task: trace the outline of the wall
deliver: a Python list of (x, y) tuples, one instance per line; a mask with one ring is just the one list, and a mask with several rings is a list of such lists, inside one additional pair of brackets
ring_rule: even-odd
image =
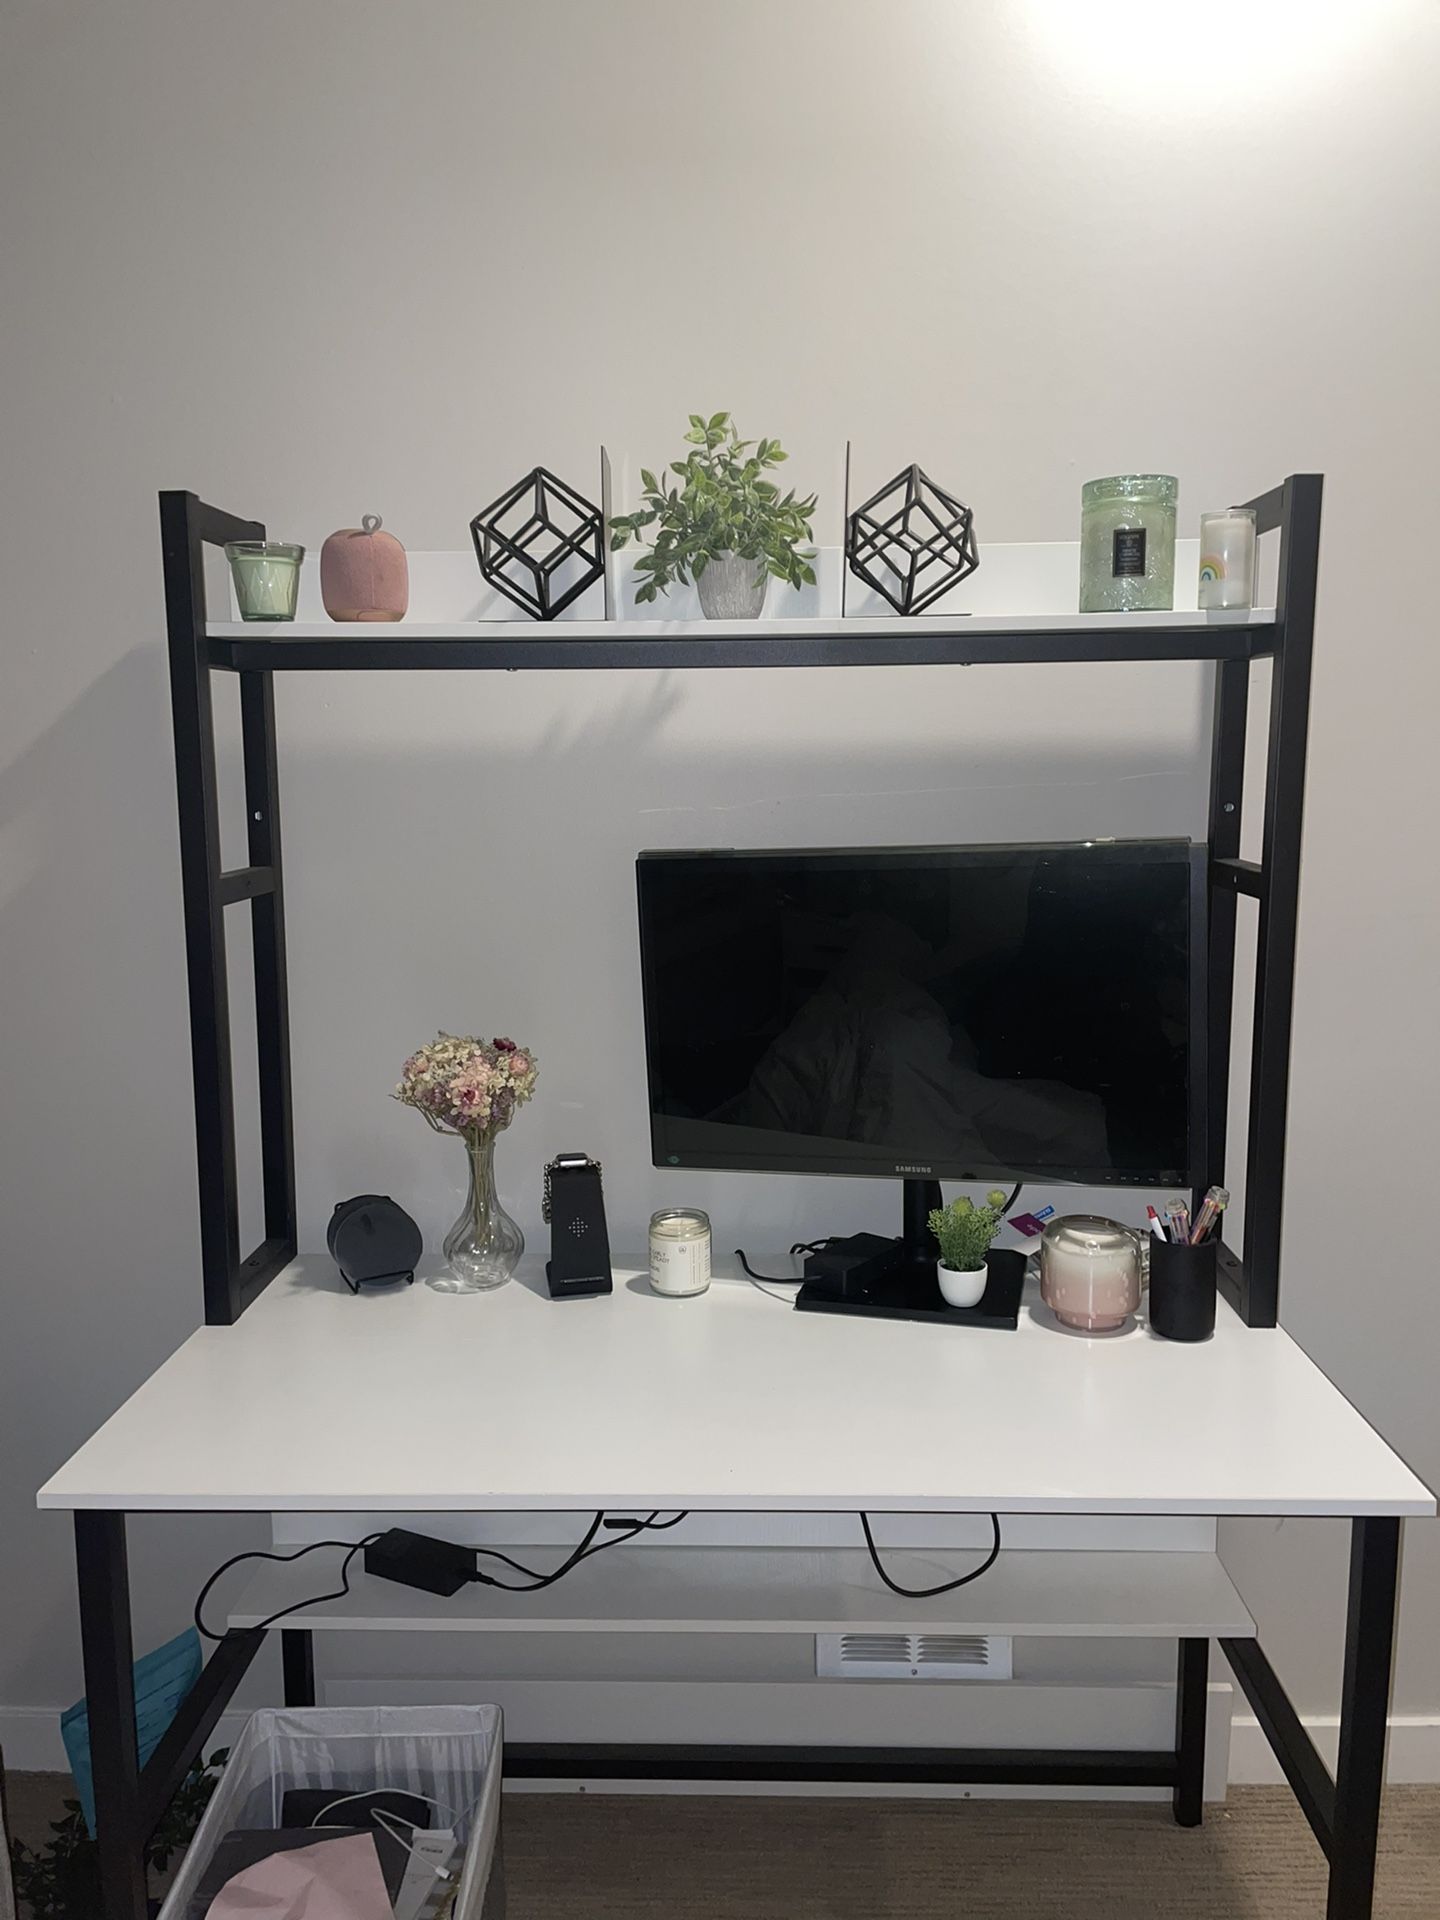
[[(375, 510), (414, 548), (462, 545), (467, 516), (536, 458), (583, 479), (599, 442), (658, 459), (690, 409), (725, 407), (793, 447), (796, 482), (829, 487), (816, 531), (837, 538), (836, 447), (851, 434), (877, 479), (916, 456), (976, 503), (981, 540), (1072, 538), (1082, 478), (1137, 467), (1179, 472), (1184, 519), (1304, 468), (1329, 475), (1305, 864), (1284, 1312), (1288, 1325), (1422, 1474), (1440, 1480), (1432, 1369), (1440, 1307), (1422, 1262), (1369, 1271), (1366, 1250), (1414, 1214), (1430, 1174), (1437, 907), (1427, 876), (1440, 674), (1429, 583), (1439, 246), (1432, 217), (1440, 16), (1420, 0), (1371, 7), (1215, 6), (1203, 61), (1187, 9), (1146, 7), (1117, 36), (1062, 0), (957, 6), (938, 0), (736, 0), (720, 11), (648, 1), (314, 5), (10, 0), (0, 30), (4, 676), (0, 726), (0, 938), (4, 1291), (0, 1708), (48, 1713), (80, 1690), (66, 1526), (32, 1511), (33, 1488), (195, 1323), (199, 1313), (183, 969), (154, 491), (180, 485), (308, 543)], [(637, 844), (956, 837), (1193, 825), (1197, 680), (1185, 669), (820, 677), (286, 682), (281, 691), (303, 1232), (315, 1244), (332, 1199), (380, 1177), (443, 1228), (458, 1175), (440, 1146), (382, 1096), (405, 1049), (437, 1023), (497, 1023), (531, 1039), (545, 1061), (544, 1099), (506, 1142), (507, 1174), (532, 1230), (540, 1158), (577, 1142), (607, 1160), (622, 1255), (665, 1187), (643, 1151), (627, 868)], [(1226, 1530), (1283, 1671), (1314, 1713), (1335, 1703), (1343, 1531), (1294, 1523)], [(138, 1639), (172, 1632), (205, 1570), (259, 1528), (209, 1521), (134, 1526)], [(1438, 1530), (1411, 1528), (1396, 1708), (1440, 1716)], [(686, 1188), (773, 1246), (816, 1196), (738, 1179)], [(890, 1196), (869, 1187), (839, 1194), (857, 1226), (889, 1220)]]

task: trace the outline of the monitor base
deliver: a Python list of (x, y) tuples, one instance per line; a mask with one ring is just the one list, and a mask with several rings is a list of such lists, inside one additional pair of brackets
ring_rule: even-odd
[(917, 1320), (937, 1324), (1014, 1329), (1018, 1326), (1026, 1263), (1026, 1255), (1015, 1249), (992, 1249), (986, 1259), (989, 1277), (982, 1299), (972, 1308), (954, 1308), (945, 1303), (932, 1269), (928, 1277), (900, 1258), (901, 1240), (889, 1243), (896, 1256), (863, 1283), (846, 1274), (846, 1292), (837, 1291), (833, 1276), (807, 1277), (795, 1299), (796, 1310), (895, 1319)]

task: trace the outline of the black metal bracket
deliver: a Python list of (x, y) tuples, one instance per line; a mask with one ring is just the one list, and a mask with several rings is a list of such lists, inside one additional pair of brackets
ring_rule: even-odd
[(1243, 1258), (1221, 1262), (1220, 1287), (1246, 1324), (1262, 1328), (1277, 1325), (1292, 1010), (1310, 682), (1323, 482), (1320, 475), (1297, 475), (1248, 504), (1256, 511), (1258, 533), (1279, 532), (1280, 552), (1263, 814), (1262, 861), (1240, 858), (1244, 770), (1250, 684), (1250, 661), (1224, 658), (1215, 664), (1208, 839), (1210, 890), (1207, 1175), (1197, 1186), (1224, 1185), (1238, 902), (1243, 895), (1258, 902), (1256, 982), (1251, 1048)]
[(536, 1745), (507, 1743), (503, 1762), (506, 1778), (531, 1780), (584, 1778), (678, 1781), (886, 1784), (948, 1784), (1077, 1787), (1174, 1787), (1177, 1777), (1177, 1755), (1171, 1750), (967, 1749), (754, 1745), (619, 1744), (592, 1743)]
[(1337, 1767), (1333, 1778), (1290, 1701), (1275, 1670), (1255, 1640), (1221, 1639), (1221, 1646), (1330, 1865), (1326, 1920), (1371, 1920), (1383, 1781), (1398, 1587), (1401, 1522), (1392, 1516), (1353, 1519)]
[(1315, 1836), (1328, 1858), (1331, 1849), (1334, 1820), (1334, 1782), (1258, 1641), (1254, 1639), (1222, 1639), (1219, 1643)]
[[(185, 491), (160, 494), (183, 898), (187, 953), (205, 1316), (208, 1324), (231, 1324), (296, 1253), (296, 1210), (279, 801), (272, 673), (267, 666), (250, 665), (239, 672), (243, 767), (249, 863), (245, 869), (222, 871), (203, 547), (265, 537), (265, 526), (216, 511)], [(240, 1255), (233, 1074), (224, 908), (247, 902), (251, 914), (265, 1239), (247, 1258)]]

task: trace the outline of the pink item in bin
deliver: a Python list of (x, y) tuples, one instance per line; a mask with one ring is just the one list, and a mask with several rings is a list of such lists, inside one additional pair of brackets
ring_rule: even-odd
[(321, 1841), (315, 1845), (272, 1855), (240, 1872), (223, 1887), (209, 1907), (207, 1920), (392, 1920), (393, 1911), (372, 1835), (362, 1834)]

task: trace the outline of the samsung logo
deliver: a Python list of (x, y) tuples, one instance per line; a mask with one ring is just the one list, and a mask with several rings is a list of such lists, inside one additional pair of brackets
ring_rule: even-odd
[(899, 1175), (929, 1175), (933, 1169), (927, 1165), (895, 1164), (894, 1171)]

